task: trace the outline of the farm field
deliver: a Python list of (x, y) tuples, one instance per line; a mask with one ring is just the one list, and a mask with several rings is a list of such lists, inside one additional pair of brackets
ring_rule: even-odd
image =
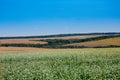
[(1, 77), (2, 75), (1, 79), (4, 78), (4, 80), (120, 80), (120, 48), (86, 48), (84, 49), (43, 49), (29, 50), (23, 51), (25, 50), (17, 51), (1, 51), (0, 54), (0, 62), (1, 66), (0, 68), (2, 72)]
[(86, 42), (78, 43), (68, 44), (63, 46), (82, 46), (89, 47), (93, 47), (102, 46), (100, 47), (104, 46), (108, 46), (113, 45), (120, 46), (120, 37), (115, 37), (117, 38), (111, 38), (99, 40)]
[(39, 41), (29, 41), (31, 40), (35, 40), (33, 39), (1, 39), (0, 42), (0, 44), (47, 44), (47, 42), (41, 41), (37, 42)]
[[(87, 36), (72, 36), (60, 37), (46, 38), (31, 38), (25, 39), (27, 38), (19, 39), (0, 39), (0, 44), (47, 44), (47, 42), (43, 41), (42, 42), (41, 40), (52, 39), (50, 40), (55, 39), (65, 40), (68, 39), (82, 39), (95, 37), (102, 36), (100, 35), (89, 36), (91, 35)], [(40, 41), (33, 41), (35, 40), (40, 40)]]
[[(37, 50), (37, 51), (41, 51), (41, 50), (49, 50), (49, 49), (46, 49), (46, 48), (30, 48), (30, 47), (0, 47), (0, 54), (1, 52), (5, 52), (5, 51), (36, 51)], [(51, 49), (50, 50), (51, 50)]]
[(28, 37), (30, 36), (22, 37), (1, 37), (0, 40), (0, 46), (5, 47), (27, 47), (42, 48), (86, 48), (90, 47), (88, 48), (94, 47), (92, 48), (97, 47), (120, 47), (120, 34), (116, 34), (112, 33), (111, 34), (107, 33), (106, 34), (102, 34), (98, 33), (100, 34), (82, 34), (80, 35), (79, 33), (79, 37), (77, 34), (69, 34), (59, 35), (43, 36), (32, 36)]

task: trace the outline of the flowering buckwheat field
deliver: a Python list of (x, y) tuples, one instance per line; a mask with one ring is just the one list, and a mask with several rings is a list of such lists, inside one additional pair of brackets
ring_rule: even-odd
[(0, 52), (0, 68), (1, 70), (0, 79), (7, 80), (120, 80), (120, 48), (90, 48), (86, 49), (56, 49), (50, 50), (32, 51), (12, 51)]

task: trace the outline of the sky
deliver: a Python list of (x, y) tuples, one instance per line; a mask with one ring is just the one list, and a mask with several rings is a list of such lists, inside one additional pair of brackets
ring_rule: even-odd
[(60, 34), (69, 33), (83, 33), (102, 32), (120, 32), (120, 0), (0, 0), (0, 35), (1, 37), (10, 36), (21, 36), (40, 35)]

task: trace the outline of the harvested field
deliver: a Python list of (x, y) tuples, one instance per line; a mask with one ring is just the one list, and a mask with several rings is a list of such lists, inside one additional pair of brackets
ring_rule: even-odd
[(106, 46), (113, 45), (120, 46), (120, 37), (116, 37), (118, 38), (112, 38), (100, 40), (92, 41), (88, 42), (76, 43), (64, 45), (65, 46), (82, 46), (91, 47), (102, 46)]
[[(40, 50), (46, 50), (45, 48), (29, 48), (29, 47), (0, 47), (0, 52), (4, 52), (4, 51), (40, 51)], [(48, 49), (47, 49), (48, 50)]]
[[(47, 42), (41, 41), (37, 42), (39, 41), (29, 41), (32, 39), (1, 39), (0, 42), (0, 44), (47, 44)], [(33, 40), (34, 40), (34, 39), (33, 38)]]

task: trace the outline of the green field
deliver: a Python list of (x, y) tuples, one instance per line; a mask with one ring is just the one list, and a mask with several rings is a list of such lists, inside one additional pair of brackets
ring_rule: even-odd
[(50, 50), (32, 51), (12, 51), (0, 52), (0, 62), (1, 66), (0, 68), (2, 72), (1, 76), (5, 79), (3, 80), (120, 80), (120, 48), (87, 48), (85, 49), (56, 49)]

